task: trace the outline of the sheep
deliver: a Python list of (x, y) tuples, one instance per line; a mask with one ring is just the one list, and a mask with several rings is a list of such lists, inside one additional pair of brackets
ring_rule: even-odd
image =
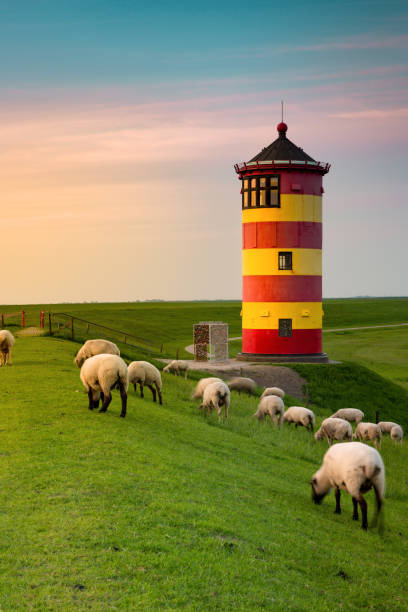
[(95, 339), (91, 340), (87, 340), (79, 350), (74, 360), (77, 365), (80, 369), (86, 359), (87, 359), (98, 354), (111, 354), (115, 355), (120, 356), (120, 351), (116, 344), (107, 340), (101, 339)]
[(269, 388), (265, 388), (265, 389), (261, 396), (261, 399), (267, 396), (271, 395), (281, 397), (279, 398), (284, 399), (285, 396), (285, 392), (281, 389), (277, 387), (267, 387)]
[(159, 399), (160, 406), (162, 403), (162, 381), (160, 371), (155, 366), (148, 362), (144, 361), (135, 361), (129, 364), (128, 369), (129, 383), (134, 385), (134, 390), (137, 391), (137, 383), (139, 383), (141, 395), (142, 398), (144, 398), (143, 388), (145, 384), (151, 391), (153, 395), (153, 401), (156, 402), (156, 389)]
[(283, 420), (284, 406), (283, 400), (279, 397), (275, 395), (270, 395), (261, 399), (256, 412), (253, 416), (260, 420), (264, 420), (267, 414), (273, 423), (282, 427)]
[(402, 445), (403, 431), (402, 427), (396, 424), (391, 430), (390, 434), (391, 438), (394, 442), (398, 442), (399, 441)]
[(320, 504), (325, 495), (334, 487), (336, 503), (335, 513), (341, 514), (340, 499), (340, 488), (352, 495), (353, 505), (353, 520), (358, 520), (358, 504), (360, 505), (362, 517), (362, 529), (367, 530), (367, 503), (362, 495), (374, 487), (376, 502), (376, 513), (374, 521), (374, 526), (381, 510), (385, 487), (385, 469), (381, 456), (377, 450), (359, 442), (350, 442), (346, 443), (340, 443), (329, 448), (324, 456), (322, 465), (312, 478), (311, 482), (313, 502)]
[(212, 382), (205, 387), (203, 394), (203, 401), (199, 408), (211, 412), (213, 407), (217, 409), (219, 421), (220, 420), (222, 411), (221, 408), (224, 404), (225, 418), (228, 419), (228, 412), (230, 401), (230, 390), (224, 381), (219, 381), (217, 382)]
[(5, 329), (0, 330), (0, 367), (7, 364), (12, 365), (12, 352), (15, 341), (15, 339), (11, 332)]
[(242, 377), (235, 377), (230, 381), (228, 382), (228, 386), (230, 390), (235, 390), (239, 392), (243, 391), (247, 392), (249, 396), (251, 396), (256, 387), (256, 382), (250, 378)]
[(85, 360), (80, 372), (80, 378), (87, 391), (89, 400), (89, 409), (98, 408), (100, 399), (102, 399), (102, 405), (99, 412), (106, 412), (107, 408), (112, 400), (111, 390), (118, 386), (120, 391), (122, 408), (120, 416), (126, 417), (128, 382), (128, 373), (126, 364), (120, 356), (109, 354), (98, 354)]
[(345, 408), (337, 410), (333, 415), (332, 413), (331, 418), (340, 418), (345, 420), (349, 422), (356, 422), (356, 424), (360, 423), (364, 417), (364, 413), (360, 410), (355, 408)]
[(393, 422), (389, 422), (385, 421), (387, 422), (379, 422), (378, 425), (380, 428), (382, 433), (390, 433), (392, 428), (398, 425), (397, 423)]
[(314, 431), (315, 417), (314, 413), (309, 409), (302, 407), (296, 406), (292, 406), (284, 413), (283, 417), (283, 421), (290, 423), (294, 422), (297, 429), (298, 425), (303, 426), (308, 429), (309, 427), (312, 432)]
[(344, 441), (345, 439), (352, 440), (353, 433), (352, 428), (349, 422), (343, 419), (331, 417), (324, 419), (319, 429), (315, 434), (315, 441), (319, 440), (325, 437), (330, 447), (333, 442), (333, 440)]
[(163, 372), (167, 372), (176, 374), (177, 375), (181, 375), (183, 371), (185, 379), (187, 379), (189, 367), (190, 365), (188, 361), (182, 360), (172, 360), (170, 363), (163, 368)]
[(201, 399), (203, 396), (204, 391), (207, 385), (208, 385), (214, 382), (225, 382), (221, 379), (216, 377), (210, 377), (206, 378), (203, 378), (198, 382), (192, 395), (192, 399), (196, 400), (197, 399)]
[(374, 443), (375, 446), (377, 446), (377, 438), (379, 442), (379, 447), (381, 447), (381, 431), (380, 427), (376, 424), (367, 422), (360, 422), (357, 426), (353, 437), (361, 441), (362, 440), (369, 440)]

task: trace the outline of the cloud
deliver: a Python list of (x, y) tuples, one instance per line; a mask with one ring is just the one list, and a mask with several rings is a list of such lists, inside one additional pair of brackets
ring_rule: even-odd
[(357, 50), (382, 49), (399, 49), (408, 47), (408, 35), (404, 35), (381, 37), (376, 38), (374, 34), (366, 35), (340, 40), (335, 40), (309, 45), (282, 47), (279, 49), (279, 53), (300, 52), (340, 51)]
[(401, 118), (408, 117), (408, 108), (398, 108), (396, 109), (370, 109), (359, 111), (343, 112), (331, 114), (329, 116), (334, 118), (357, 119), (374, 119), (397, 118)]

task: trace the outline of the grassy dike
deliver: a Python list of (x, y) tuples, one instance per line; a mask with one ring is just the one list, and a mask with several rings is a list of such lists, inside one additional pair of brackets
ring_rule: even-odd
[[(16, 340), (14, 366), (0, 369), (2, 421), (0, 429), (0, 530), (0, 607), (2, 611), (39, 610), (255, 610), (259, 609), (290, 610), (406, 610), (408, 598), (405, 570), (407, 562), (407, 446), (396, 447), (385, 439), (382, 452), (387, 471), (386, 528), (382, 538), (374, 529), (365, 534), (351, 518), (352, 500), (344, 494), (342, 516), (335, 515), (333, 494), (319, 507), (312, 505), (308, 481), (320, 463), (327, 445), (315, 442), (307, 431), (284, 428), (280, 431), (251, 419), (258, 400), (233, 394), (230, 420), (219, 425), (215, 417), (203, 418), (189, 398), (194, 382), (166, 375), (163, 407), (153, 404), (147, 392), (144, 402), (131, 391), (126, 420), (121, 419), (117, 391), (106, 415), (90, 412), (73, 360), (76, 346), (57, 338), (35, 337)], [(374, 502), (372, 493), (367, 495), (370, 517)]]

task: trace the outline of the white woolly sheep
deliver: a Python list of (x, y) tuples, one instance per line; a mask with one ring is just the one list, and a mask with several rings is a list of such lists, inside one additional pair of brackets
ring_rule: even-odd
[(374, 443), (375, 446), (377, 446), (377, 438), (379, 443), (379, 447), (381, 447), (381, 430), (378, 424), (366, 422), (360, 422), (357, 426), (354, 434), (354, 438), (361, 441), (364, 440), (368, 440)]
[(228, 412), (230, 401), (230, 391), (227, 385), (223, 381), (219, 381), (208, 384), (205, 388), (203, 395), (203, 401), (199, 408), (211, 412), (213, 408), (217, 409), (219, 421), (221, 419), (222, 407), (224, 404), (225, 418), (228, 419)]
[(326, 438), (330, 447), (334, 440), (343, 441), (347, 439), (351, 442), (353, 435), (352, 427), (349, 422), (343, 419), (331, 417), (324, 420), (323, 421), (319, 429), (315, 434), (315, 440)]
[(225, 382), (221, 379), (216, 377), (210, 377), (206, 378), (203, 378), (198, 382), (192, 395), (192, 399), (196, 400), (197, 399), (201, 399), (203, 396), (204, 391), (206, 387), (210, 384), (214, 382)]
[(256, 412), (253, 416), (260, 420), (264, 420), (268, 414), (273, 423), (282, 427), (284, 410), (284, 405), (283, 400), (279, 397), (275, 395), (270, 395), (261, 399)]
[(374, 487), (376, 502), (376, 512), (374, 525), (381, 510), (385, 487), (385, 468), (381, 457), (377, 450), (359, 442), (350, 442), (348, 443), (340, 443), (329, 448), (324, 457), (322, 466), (314, 475), (311, 480), (312, 492), (312, 499), (316, 504), (320, 504), (325, 495), (334, 487), (335, 491), (336, 504), (335, 513), (341, 514), (340, 499), (340, 488), (352, 495), (353, 505), (353, 520), (358, 520), (358, 504), (360, 505), (362, 516), (362, 528), (367, 531), (367, 503), (362, 495)]
[(80, 378), (88, 393), (89, 403), (89, 409), (98, 408), (100, 399), (102, 399), (102, 405), (99, 412), (106, 412), (107, 408), (112, 400), (111, 389), (118, 387), (120, 392), (121, 398), (122, 408), (120, 416), (125, 418), (127, 405), (128, 376), (127, 367), (123, 359), (116, 355), (106, 354), (99, 354), (86, 359), (80, 371)]
[(296, 406), (292, 406), (284, 413), (283, 417), (283, 421), (290, 423), (295, 423), (295, 427), (302, 426), (308, 429), (309, 428), (313, 433), (315, 421), (315, 416), (313, 412), (309, 409), (302, 407)]
[(115, 355), (120, 356), (120, 351), (116, 344), (107, 340), (103, 339), (95, 339), (91, 340), (87, 340), (79, 350), (75, 358), (75, 363), (79, 368), (82, 366), (86, 359), (99, 354), (111, 354)]
[(349, 422), (356, 422), (356, 424), (360, 423), (364, 417), (364, 413), (360, 410), (355, 408), (345, 408), (337, 410), (331, 417), (334, 418), (340, 418), (345, 420)]
[(137, 389), (137, 384), (139, 383), (141, 395), (144, 399), (144, 393), (143, 388), (145, 384), (151, 391), (153, 395), (153, 401), (156, 402), (156, 389), (159, 399), (159, 403), (162, 404), (162, 381), (160, 371), (151, 363), (144, 361), (133, 361), (128, 367), (129, 384), (133, 384), (135, 392)]
[(263, 398), (271, 395), (281, 397), (279, 398), (284, 399), (285, 395), (285, 392), (281, 389), (277, 387), (267, 387), (269, 388), (265, 388), (265, 389), (261, 396), (261, 400)]
[(249, 393), (247, 394), (251, 396), (256, 387), (256, 382), (250, 378), (242, 377), (235, 377), (230, 381), (228, 382), (228, 386), (230, 390), (235, 390), (239, 392), (243, 391)]
[(391, 439), (395, 442), (400, 442), (402, 445), (403, 434), (403, 430), (401, 426), (396, 424), (391, 430), (390, 433)]
[(12, 352), (15, 341), (15, 339), (11, 332), (5, 329), (0, 331), (0, 367), (7, 364), (12, 365)]
[(187, 378), (190, 365), (188, 361), (182, 360), (172, 360), (170, 363), (163, 368), (163, 372), (167, 372), (176, 374), (177, 375), (181, 375), (184, 371), (184, 377)]
[(382, 433), (390, 433), (392, 428), (399, 424), (396, 423), (394, 422), (379, 422), (378, 425), (380, 428)]

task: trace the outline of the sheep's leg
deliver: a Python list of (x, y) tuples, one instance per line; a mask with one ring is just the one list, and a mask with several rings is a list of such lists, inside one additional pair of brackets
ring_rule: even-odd
[(156, 390), (153, 385), (147, 385), (150, 390), (151, 390), (153, 397), (153, 401), (156, 402)]
[(367, 517), (367, 504), (361, 492), (357, 500), (359, 503), (361, 509), (362, 517), (362, 529), (367, 530), (368, 526)]
[(133, 385), (135, 393), (137, 392), (137, 383), (134, 383)]
[(143, 382), (139, 381), (140, 388), (141, 398), (145, 398), (144, 397)]
[(12, 348), (9, 349), (8, 357), (7, 362), (8, 360), (9, 365), (12, 365)]
[(156, 383), (156, 387), (159, 400), (159, 404), (162, 405), (162, 395), (161, 391), (157, 385)]
[(89, 410), (93, 410), (94, 406), (94, 402), (92, 389), (90, 388), (89, 387), (88, 392), (89, 406)]
[(356, 521), (358, 521), (358, 503), (356, 498), (352, 497), (353, 505), (353, 512), (352, 519)]
[(104, 397), (102, 405), (99, 411), (101, 413), (102, 413), (106, 412), (108, 407), (111, 402), (112, 398), (110, 391), (109, 390), (108, 394), (104, 394)]
[(188, 369), (186, 369), (185, 372), (185, 376), (184, 376), (186, 380), (188, 376)]
[(341, 493), (339, 488), (335, 488), (335, 492), (336, 506), (334, 513), (339, 514), (341, 514), (341, 510), (340, 501)]
[(119, 384), (119, 388), (121, 399), (121, 404), (122, 408), (121, 410), (120, 417), (124, 418), (126, 416), (127, 406), (127, 394), (124, 386), (122, 382), (120, 380)]
[(379, 492), (378, 488), (374, 485), (373, 485), (376, 501), (376, 512), (373, 521), (372, 525), (374, 528), (377, 524), (378, 516), (380, 514), (382, 506), (382, 499)]
[(228, 417), (229, 403), (228, 398), (225, 402), (225, 409), (224, 407), (225, 413), (225, 419), (229, 418)]

